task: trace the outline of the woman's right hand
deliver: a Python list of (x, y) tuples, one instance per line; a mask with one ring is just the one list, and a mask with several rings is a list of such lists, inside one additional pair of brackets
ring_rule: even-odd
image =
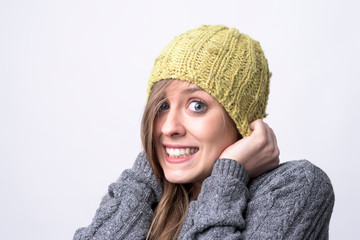
[(257, 177), (263, 173), (272, 169), (279, 165), (279, 156), (280, 152), (277, 144), (276, 137), (272, 129), (265, 123), (260, 118), (250, 124), (250, 128), (252, 131), (251, 135), (240, 140), (231, 145), (224, 150), (219, 158), (226, 158), (235, 160), (245, 167), (251, 178)]

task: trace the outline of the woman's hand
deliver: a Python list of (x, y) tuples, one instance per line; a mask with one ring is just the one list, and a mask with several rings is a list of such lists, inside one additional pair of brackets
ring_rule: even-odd
[(279, 165), (279, 156), (280, 152), (277, 144), (276, 137), (272, 129), (265, 123), (260, 119), (258, 119), (250, 124), (250, 128), (252, 131), (251, 135), (240, 140), (231, 145), (224, 150), (219, 158), (226, 158), (235, 160), (244, 166), (248, 172), (251, 178), (257, 177), (263, 173), (272, 169)]

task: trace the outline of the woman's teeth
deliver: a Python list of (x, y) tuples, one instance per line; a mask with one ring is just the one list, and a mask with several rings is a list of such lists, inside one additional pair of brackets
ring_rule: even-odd
[(174, 158), (178, 158), (190, 156), (197, 152), (198, 150), (198, 148), (168, 148), (166, 147), (165, 149), (167, 154), (171, 157)]

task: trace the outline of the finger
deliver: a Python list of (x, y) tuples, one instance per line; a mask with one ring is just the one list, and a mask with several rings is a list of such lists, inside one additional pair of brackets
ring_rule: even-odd
[(268, 124), (264, 122), (264, 135), (263, 133), (264, 140), (266, 144), (267, 148), (268, 149), (272, 152), (269, 152), (273, 155), (274, 152), (277, 146), (275, 140), (273, 136), (274, 134), (272, 130), (268, 125)]
[(267, 129), (268, 127), (266, 123), (264, 123), (262, 119), (259, 119), (253, 122), (254, 129), (250, 137), (255, 140), (254, 143), (254, 145), (258, 150), (263, 149), (271, 144), (270, 140), (268, 136)]
[(272, 139), (271, 135), (272, 131), (271, 133), (271, 128), (269, 126), (265, 121), (264, 123), (264, 127), (266, 132), (266, 136), (269, 141), (273, 140)]
[(279, 161), (280, 151), (278, 144), (277, 143), (276, 135), (274, 133), (274, 137), (276, 145), (275, 151), (275, 155), (277, 155), (277, 164), (279, 164), (280, 160)]
[(264, 123), (266, 131), (266, 136), (269, 142), (273, 143), (271, 144), (275, 143), (273, 138), (273, 134), (274, 134), (272, 130), (267, 123)]
[(278, 167), (280, 163), (280, 160), (278, 156), (273, 163), (273, 168)]
[(277, 145), (277, 139), (275, 134), (272, 128), (269, 127), (270, 132), (274, 143)]
[(273, 153), (276, 157), (277, 155), (277, 165), (279, 161), (279, 157), (280, 151), (277, 143), (277, 139), (275, 134), (272, 128), (269, 127), (269, 133), (272, 139), (273, 147), (274, 151)]
[(262, 119), (258, 119), (256, 120), (251, 123), (250, 123), (249, 127), (250, 125), (250, 130), (254, 132), (255, 131), (264, 132), (265, 130), (265, 128), (264, 123)]

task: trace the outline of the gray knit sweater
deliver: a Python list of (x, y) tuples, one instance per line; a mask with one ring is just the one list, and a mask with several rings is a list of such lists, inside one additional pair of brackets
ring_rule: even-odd
[[(189, 209), (178, 239), (262, 239), (328, 239), (328, 227), (334, 203), (334, 193), (329, 178), (322, 170), (305, 160), (288, 162), (281, 165), (277, 168), (250, 181), (246, 171), (237, 161), (226, 159), (218, 159), (214, 165), (211, 176), (204, 180), (201, 191), (197, 200), (190, 203)], [(131, 169), (125, 170), (117, 181), (109, 186), (109, 192), (104, 198), (89, 227), (77, 229), (73, 240), (88, 239), (94, 240), (121, 239), (145, 239), (153, 216), (152, 205), (159, 201), (162, 195), (162, 191), (160, 183), (153, 173), (144, 153), (140, 153)]]

